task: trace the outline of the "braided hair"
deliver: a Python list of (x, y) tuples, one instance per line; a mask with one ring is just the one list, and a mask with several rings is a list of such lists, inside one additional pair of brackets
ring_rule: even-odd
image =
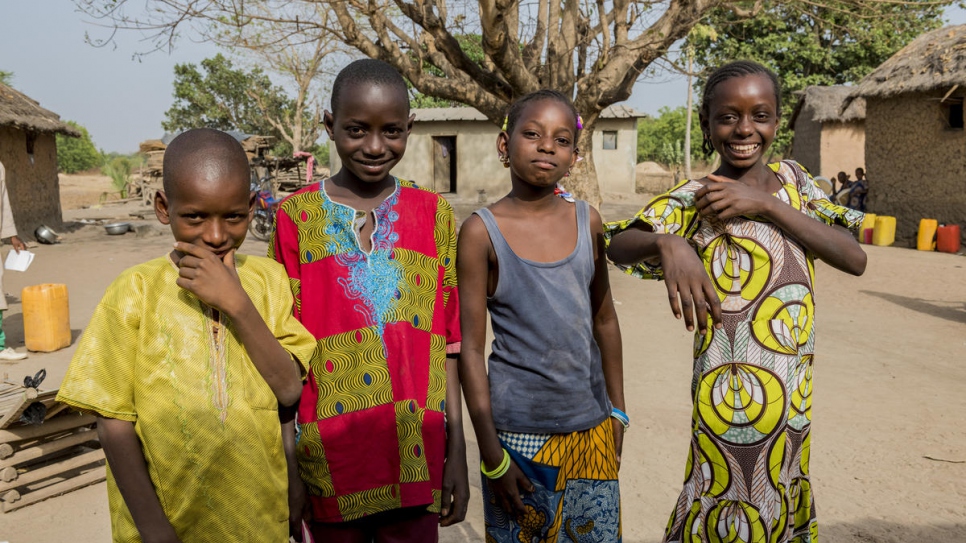
[[(764, 66), (754, 61), (743, 60), (729, 63), (722, 66), (713, 71), (705, 83), (701, 104), (699, 112), (703, 118), (708, 119), (710, 114), (710, 105), (715, 96), (715, 90), (723, 82), (733, 78), (754, 75), (762, 75), (767, 77), (772, 83), (775, 95), (776, 107), (776, 114), (779, 118), (781, 114), (781, 86), (776, 74)], [(714, 150), (708, 135), (704, 134), (703, 150), (706, 156), (713, 154)]]
[(573, 116), (575, 124), (575, 135), (581, 129), (578, 112), (570, 99), (563, 94), (557, 91), (549, 89), (542, 89), (527, 94), (514, 102), (509, 108), (506, 117), (504, 129), (508, 134), (512, 133), (514, 127), (523, 111), (528, 104), (538, 101), (545, 100), (554, 100), (566, 106), (571, 112)]

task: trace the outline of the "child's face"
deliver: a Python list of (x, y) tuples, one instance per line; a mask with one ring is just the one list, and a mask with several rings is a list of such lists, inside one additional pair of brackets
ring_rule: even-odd
[(708, 118), (701, 118), (702, 128), (710, 136), (713, 147), (722, 156), (722, 161), (738, 169), (747, 169), (762, 161), (764, 154), (774, 140), (779, 122), (775, 92), (772, 82), (767, 76), (758, 74), (730, 78), (721, 82), (714, 91), (714, 96), (708, 108)]
[(236, 179), (229, 177), (215, 177), (206, 179), (203, 171), (199, 170), (197, 177), (179, 180), (176, 184), (176, 194), (170, 197), (163, 192), (158, 193), (155, 200), (156, 215), (162, 224), (170, 224), (175, 240), (204, 248), (222, 257), (232, 249), (237, 249), (244, 241), (254, 208), (254, 196), (250, 190), (248, 178)]
[(391, 170), (403, 157), (414, 116), (409, 114), (408, 103), (398, 90), (384, 86), (363, 85), (359, 84), (343, 92), (335, 112), (325, 112), (324, 122), (329, 138), (334, 142), (344, 170), (359, 181), (366, 183), (378, 183), (387, 179)]
[(575, 128), (576, 120), (570, 108), (556, 100), (546, 99), (530, 103), (520, 112), (520, 116), (513, 128), (512, 134), (501, 133), (497, 140), (498, 153), (509, 155), (511, 172), (520, 179), (529, 184), (539, 186), (554, 186), (576, 162), (575, 141), (576, 137)]

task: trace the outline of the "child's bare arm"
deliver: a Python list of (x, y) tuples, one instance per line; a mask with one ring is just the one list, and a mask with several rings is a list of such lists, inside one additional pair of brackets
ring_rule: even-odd
[[(620, 329), (609, 281), (602, 220), (598, 212), (591, 207), (591, 231), (594, 241), (595, 275), (590, 289), (593, 318), (593, 332), (601, 354), (602, 367), (608, 395), (613, 406), (622, 411), (626, 411), (623, 384), (622, 342)], [(615, 446), (619, 467), (621, 457), (624, 427), (616, 419), (612, 419), (614, 424)]]
[(184, 254), (178, 264), (180, 270), (177, 284), (196, 295), (199, 299), (222, 312), (231, 319), (234, 329), (257, 370), (269, 386), (282, 406), (291, 406), (297, 402), (302, 391), (301, 374), (298, 365), (281, 345), (267, 325), (242, 287), (234, 266), (234, 250), (229, 251), (222, 259), (203, 248), (179, 241), (174, 247)]
[(846, 229), (817, 221), (771, 195), (765, 192), (720, 176), (710, 175), (711, 182), (696, 192), (696, 206), (702, 215), (714, 215), (723, 220), (743, 215), (758, 215), (768, 219), (793, 237), (809, 251), (833, 267), (854, 275), (864, 274), (867, 261), (866, 255), (858, 243)]
[(460, 388), (460, 377), (457, 356), (447, 356), (446, 363), (447, 382), (446, 403), (446, 426), (447, 450), (444, 468), (440, 526), (449, 526), (464, 521), (467, 512), (469, 496), (469, 489), (464, 430), (462, 418), (462, 400)]
[(279, 413), (282, 435), (282, 441), (286, 464), (288, 479), (289, 533), (297, 542), (302, 542), (302, 521), (311, 521), (311, 511), (308, 505), (306, 487), (299, 474), (296, 453), (295, 417), (297, 410), (296, 406), (279, 408)]
[(634, 265), (646, 259), (657, 259), (664, 270), (664, 279), (672, 311), (676, 319), (683, 319), (688, 330), (693, 332), (695, 319), (700, 333), (706, 333), (709, 311), (715, 327), (720, 327), (721, 317), (720, 301), (701, 260), (684, 238), (671, 234), (662, 234), (651, 232), (648, 225), (638, 220), (628, 228), (613, 237), (607, 249), (607, 256), (618, 265)]
[(164, 512), (150, 478), (141, 445), (132, 422), (102, 417), (97, 417), (97, 433), (108, 463), (122, 497), (130, 512), (144, 543), (167, 542), (181, 542)]
[[(486, 305), (490, 242), (485, 226), (479, 216), (473, 215), (464, 222), (459, 235), (457, 265), (462, 343), (459, 374), (468, 409), (478, 441), (481, 459), (489, 471), (499, 466), (503, 460), (503, 448), (499, 440), (493, 420), (485, 359)], [(501, 478), (492, 481), (492, 487), (503, 509), (522, 515), (525, 511), (520, 495), (522, 490), (532, 492), (534, 487), (515, 464), (511, 464), (510, 469)]]

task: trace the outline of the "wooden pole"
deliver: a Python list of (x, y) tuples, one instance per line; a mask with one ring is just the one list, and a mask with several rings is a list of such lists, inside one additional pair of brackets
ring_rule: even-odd
[(8, 458), (0, 461), (0, 469), (10, 466), (13, 466), (37, 459), (47, 455), (85, 442), (97, 440), (97, 432), (84, 429), (80, 429), (74, 433), (70, 434), (65, 437), (41, 443), (37, 445), (20, 450)]
[(9, 512), (58, 495), (77, 489), (106, 480), (106, 470), (104, 466), (101, 466), (72, 478), (66, 480), (23, 495), (18, 501), (10, 502), (3, 502), (2, 507), (4, 513)]
[(96, 421), (96, 417), (90, 414), (76, 415), (71, 414), (49, 419), (40, 425), (36, 425), (17, 427), (12, 427), (5, 430), (0, 430), (0, 443), (7, 443), (42, 437), (59, 432), (69, 430), (81, 426), (92, 424)]
[(43, 480), (63, 473), (104, 459), (104, 453), (103, 449), (98, 449), (87, 452), (81, 455), (72, 457), (62, 461), (29, 471), (11, 481), (4, 482), (0, 482), (0, 493), (27, 485), (34, 482)]

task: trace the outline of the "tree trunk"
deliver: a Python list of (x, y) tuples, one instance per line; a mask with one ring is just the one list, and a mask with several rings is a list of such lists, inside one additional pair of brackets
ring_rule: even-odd
[(601, 196), (596, 169), (594, 164), (592, 139), (593, 133), (593, 126), (585, 125), (578, 139), (578, 145), (582, 159), (574, 165), (571, 171), (571, 176), (563, 179), (562, 183), (566, 189), (574, 194), (577, 198), (585, 200), (593, 206), (599, 209), (601, 202)]

